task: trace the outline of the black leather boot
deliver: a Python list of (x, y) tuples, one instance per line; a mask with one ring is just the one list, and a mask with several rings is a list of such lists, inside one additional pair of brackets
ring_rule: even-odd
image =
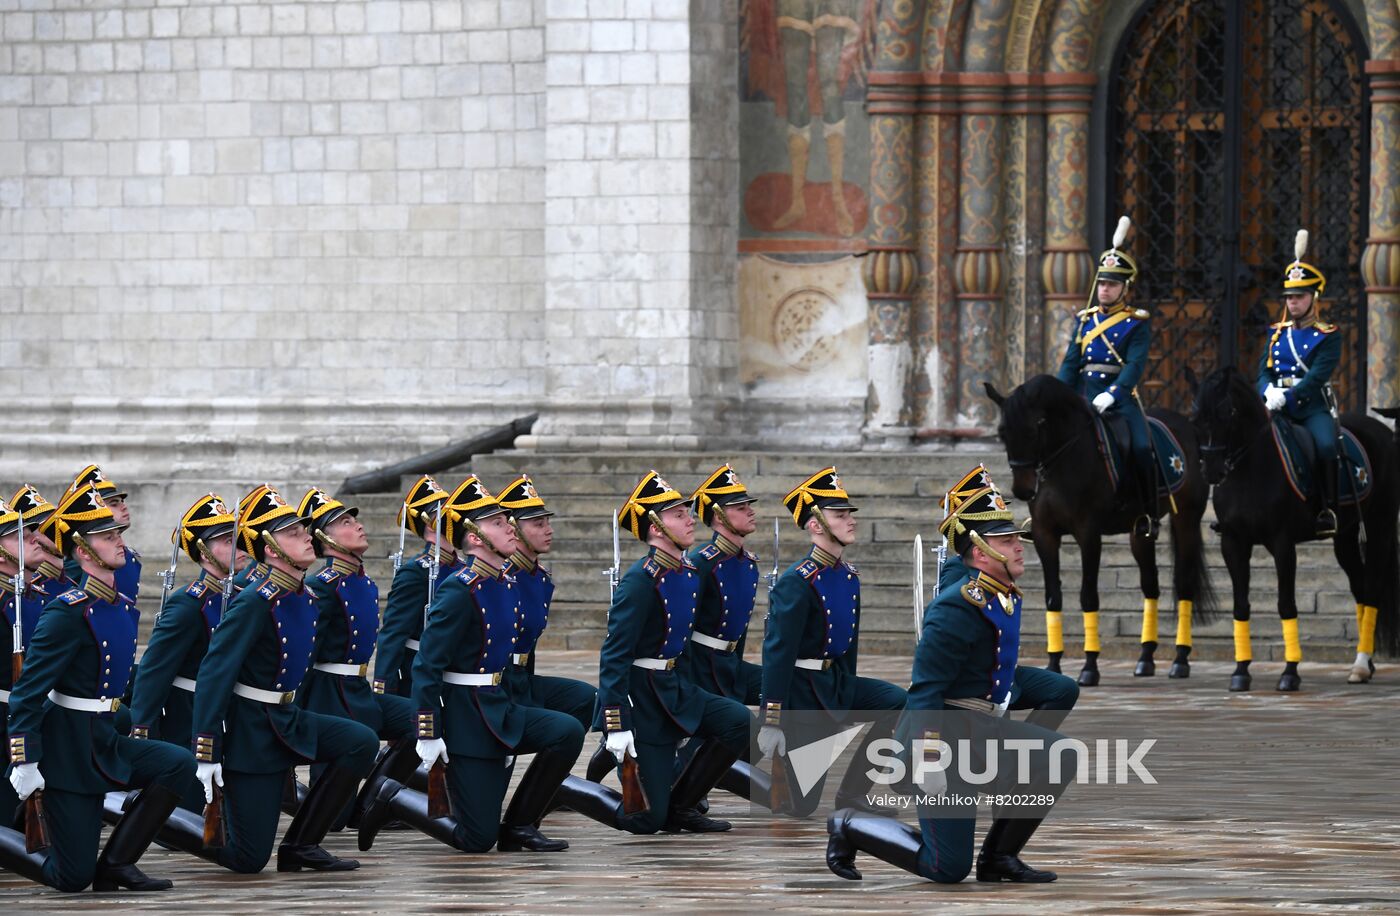
[(503, 817), (497, 847), (502, 852), (528, 851), (539, 852), (563, 851), (569, 848), (568, 841), (551, 839), (541, 833), (537, 825), (544, 816), (561, 783), (571, 768), (575, 758), (552, 751), (538, 752), (515, 792)]
[(607, 749), (605, 745), (600, 744), (598, 748), (591, 757), (586, 770), (586, 779), (591, 782), (601, 783), (603, 779), (617, 767), (617, 760), (614, 754)]
[(1320, 462), (1320, 491), (1324, 505), (1316, 519), (1316, 538), (1323, 539), (1333, 537), (1337, 529), (1336, 509), (1338, 504), (1338, 464), (1336, 460)]
[(205, 823), (203, 817), (178, 806), (170, 814), (157, 833), (157, 841), (167, 847), (194, 855), (220, 865), (219, 850), (205, 846), (203, 840)]
[(351, 859), (340, 859), (330, 854), (319, 845), (334, 822), (355, 792), (359, 779), (355, 773), (339, 765), (331, 765), (324, 770), (311, 788), (288, 829), (278, 850), (278, 871), (299, 871), (303, 868), (319, 871), (344, 871), (359, 868), (359, 861)]
[(153, 784), (142, 790), (129, 806), (113, 830), (97, 862), (93, 886), (94, 891), (113, 891), (120, 888), (135, 891), (156, 891), (170, 889), (174, 885), (170, 880), (149, 878), (135, 865), (180, 801), (180, 794), (162, 785)]
[(405, 784), (413, 775), (421, 762), (416, 752), (415, 742), (410, 738), (403, 738), (391, 745), (386, 745), (385, 751), (379, 756), (374, 767), (364, 781), (352, 807), (346, 826), (357, 829), (361, 818), (382, 778), (390, 779)]
[(1033, 869), (1020, 860), (1019, 854), (1040, 824), (1041, 819), (1017, 819), (1001, 818), (994, 821), (989, 830), (977, 858), (975, 879), (979, 882), (1047, 883), (1057, 880), (1056, 872)]
[(615, 790), (592, 781), (569, 775), (560, 784), (551, 804), (558, 806), (567, 806), (572, 810), (598, 822), (615, 829), (622, 829), (622, 795)]
[(47, 857), (44, 853), (27, 853), (24, 833), (6, 827), (0, 827), (0, 867), (40, 884), (46, 884), (43, 872), (43, 867)]
[(915, 829), (889, 817), (862, 816), (850, 808), (836, 811), (828, 820), (827, 826), (829, 837), (826, 859), (828, 867), (834, 874), (849, 880), (859, 880), (863, 877), (854, 864), (855, 853), (861, 850), (909, 872), (918, 874), (918, 857), (922, 843), (921, 834)]
[(109, 792), (104, 796), (103, 823), (115, 827), (140, 792), (133, 790), (124, 792), (120, 791)]
[(435, 819), (429, 816), (427, 795), (407, 787), (393, 779), (381, 779), (370, 803), (362, 814), (358, 830), (358, 847), (362, 852), (370, 849), (377, 834), (390, 820), (397, 819), (454, 849), (460, 848), (456, 840), (457, 821), (451, 815)]
[(666, 824), (663, 829), (670, 832), (688, 831), (699, 833), (728, 831), (732, 826), (729, 822), (710, 818), (697, 810), (698, 804), (740, 756), (715, 739), (706, 739), (697, 750), (673, 785)]
[(735, 761), (725, 773), (716, 781), (715, 787), (765, 807), (769, 805), (772, 794), (771, 779), (770, 774), (741, 759)]

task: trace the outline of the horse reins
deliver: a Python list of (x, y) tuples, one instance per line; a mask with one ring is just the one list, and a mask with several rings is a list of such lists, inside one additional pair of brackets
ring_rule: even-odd
[[(1014, 470), (1028, 468), (1034, 466), (1035, 474), (1035, 486), (1031, 496), (1032, 501), (1038, 493), (1040, 487), (1045, 478), (1047, 470), (1093, 425), (1092, 419), (1089, 424), (1081, 427), (1076, 433), (1069, 437), (1049, 455), (1040, 461), (1008, 460), (1008, 466)], [(1040, 444), (1045, 422), (1043, 417), (1037, 422), (1036, 441), (1036, 452), (1040, 453)]]

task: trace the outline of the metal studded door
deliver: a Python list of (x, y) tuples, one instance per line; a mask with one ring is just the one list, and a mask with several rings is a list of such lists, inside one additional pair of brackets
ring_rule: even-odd
[(1153, 312), (1154, 344), (1142, 396), (1147, 404), (1189, 411), (1192, 396), (1184, 374), (1188, 366), (1199, 376), (1231, 362), (1253, 376), (1270, 325), (1281, 313), (1280, 281), (1298, 228), (1308, 228), (1313, 239), (1306, 258), (1327, 276), (1322, 316), (1342, 327), (1344, 356), (1332, 380), (1344, 407), (1361, 408), (1365, 397), (1365, 301), (1359, 266), (1364, 246), (1369, 120), (1363, 88), (1364, 46), (1349, 15), (1327, 0), (1152, 0), (1137, 15), (1119, 45), (1110, 88), (1108, 213), (1131, 215), (1137, 230), (1128, 243), (1142, 270), (1133, 302)]

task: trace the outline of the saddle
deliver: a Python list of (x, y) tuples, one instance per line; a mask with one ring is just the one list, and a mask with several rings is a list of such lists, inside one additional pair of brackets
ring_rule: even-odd
[[(1300, 501), (1307, 502), (1312, 492), (1314, 472), (1317, 466), (1315, 444), (1306, 429), (1287, 416), (1275, 413), (1271, 422), (1272, 439), (1289, 486)], [(1339, 451), (1337, 497), (1340, 505), (1353, 505), (1366, 499), (1372, 487), (1372, 470), (1367, 452), (1355, 436), (1343, 427), (1341, 431), (1341, 447)]]
[[(1185, 455), (1182, 446), (1163, 422), (1149, 415), (1146, 419), (1155, 457), (1154, 477), (1159, 497), (1177, 493), (1184, 486), (1186, 475)], [(1094, 420), (1098, 447), (1108, 477), (1116, 493), (1126, 477), (1127, 463), (1131, 460), (1130, 435), (1127, 418), (1111, 411), (1106, 415), (1095, 415)]]

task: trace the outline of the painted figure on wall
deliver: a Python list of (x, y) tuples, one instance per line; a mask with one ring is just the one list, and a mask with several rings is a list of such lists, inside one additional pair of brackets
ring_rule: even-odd
[[(787, 150), (788, 173), (768, 172), (756, 175), (746, 188), (744, 210), (750, 224), (760, 232), (803, 232), (848, 238), (865, 226), (867, 206), (862, 180), (846, 182), (848, 133), (845, 100), (848, 89), (863, 92), (873, 41), (877, 0), (744, 0), (742, 20), (742, 44), (747, 66), (746, 100), (771, 99)], [(808, 184), (814, 141), (821, 138), (830, 174), (829, 182)], [(851, 142), (865, 146), (864, 124), (849, 132)]]

